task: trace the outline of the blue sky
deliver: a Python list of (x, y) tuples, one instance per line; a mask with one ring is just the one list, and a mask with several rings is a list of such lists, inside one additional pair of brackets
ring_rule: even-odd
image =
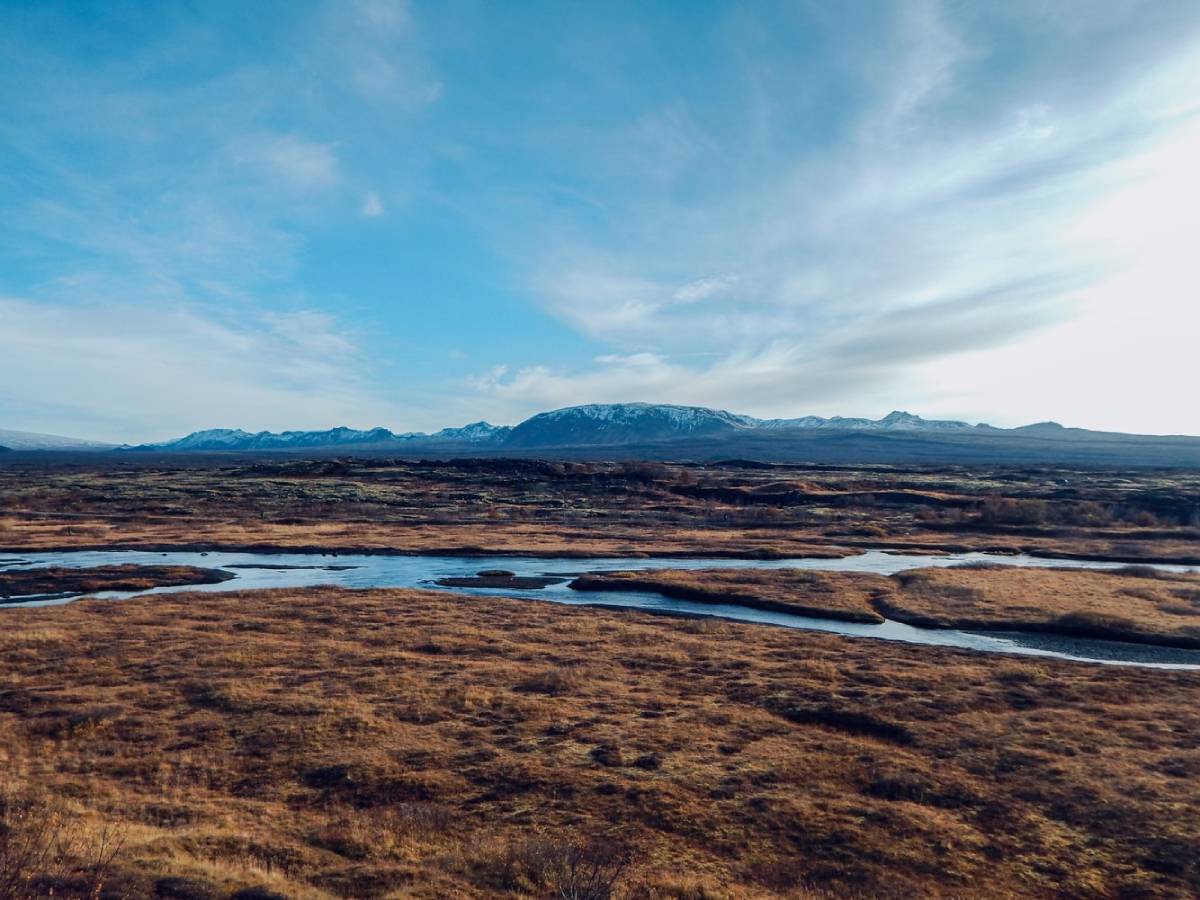
[(0, 0), (0, 422), (0, 426), (127, 441), (170, 437), (201, 427), (312, 428), (342, 424), (425, 430), (482, 418), (502, 423), (570, 403), (636, 400), (712, 405), (758, 415), (881, 415), (892, 409), (1011, 425), (1050, 418), (1088, 427), (1200, 434), (1196, 337), (1200, 330), (1200, 7), (1194, 0), (1141, 2), (565, 2), (29, 3)]

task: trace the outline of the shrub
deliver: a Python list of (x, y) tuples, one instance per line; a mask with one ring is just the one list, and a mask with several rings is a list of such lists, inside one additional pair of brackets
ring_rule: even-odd
[(1171, 576), (1167, 573), (1148, 565), (1128, 565), (1109, 570), (1113, 574), (1130, 577), (1149, 579), (1157, 579), (1170, 578)]
[(176, 876), (168, 876), (157, 879), (154, 886), (154, 896), (166, 900), (217, 900), (221, 892), (210, 882), (191, 878)]
[(927, 778), (912, 771), (900, 769), (878, 771), (864, 789), (868, 795), (886, 800), (895, 801), (923, 802), (928, 796), (931, 786)]
[(624, 759), (621, 750), (618, 746), (610, 744), (605, 744), (593, 748), (590, 752), (591, 757), (598, 763), (607, 767), (619, 767), (624, 765)]
[(502, 862), (501, 873), (502, 886), (510, 890), (536, 889), (548, 896), (560, 900), (609, 900), (630, 863), (630, 854), (627, 848), (613, 841), (598, 838), (576, 839), (555, 839), (537, 837), (510, 844)]
[(110, 874), (113, 862), (122, 847), (116, 832), (107, 827), (94, 835), (84, 835), (59, 807), (39, 798), (0, 789), (0, 896), (9, 900), (61, 895), (58, 886), (70, 884), (75, 892), (88, 897), (100, 897)]
[(1011, 498), (991, 497), (983, 502), (980, 512), (980, 520), (987, 524), (1010, 525), (1043, 525), (1047, 519), (1048, 507), (1047, 501), (1031, 499), (1020, 500)]
[(230, 900), (289, 900), (286, 896), (260, 885), (242, 889), (231, 895)]
[(570, 669), (556, 668), (543, 671), (525, 679), (516, 685), (515, 689), (520, 692), (539, 693), (555, 696), (575, 690), (579, 685), (579, 679), (576, 673)]
[(859, 736), (868, 737), (901, 745), (912, 745), (915, 741), (914, 735), (905, 725), (881, 719), (869, 714), (830, 706), (794, 707), (779, 710), (783, 717), (797, 724), (808, 724), (822, 726)]
[(12, 794), (0, 794), (0, 896), (11, 898), (32, 897), (34, 880), (65, 869), (66, 845), (68, 841), (64, 819), (59, 811), (46, 809), (42, 805)]
[(1108, 638), (1124, 636), (1136, 630), (1135, 623), (1128, 618), (1087, 611), (1066, 613), (1055, 620), (1056, 625), (1071, 632)]

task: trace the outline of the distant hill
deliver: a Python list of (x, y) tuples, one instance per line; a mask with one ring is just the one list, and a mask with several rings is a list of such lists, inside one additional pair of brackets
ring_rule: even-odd
[(811, 416), (792, 419), (762, 419), (709, 408), (658, 404), (585, 404), (537, 414), (512, 427), (479, 422), (431, 433), (396, 433), (384, 428), (357, 430), (343, 427), (322, 431), (250, 432), (226, 429), (200, 431), (176, 440), (124, 449), (146, 452), (229, 452), (382, 453), (400, 455), (484, 456), (544, 456), (570, 458), (688, 459), (702, 461), (737, 458), (773, 462), (859, 463), (976, 463), (1200, 466), (1200, 438), (1181, 436), (1151, 436), (1089, 431), (1047, 422), (1009, 429), (949, 420), (929, 420), (898, 410), (880, 419)]
[(721, 437), (752, 432), (781, 432), (802, 429), (892, 431), (955, 431), (973, 428), (965, 422), (929, 421), (899, 410), (880, 420), (842, 418), (763, 419), (700, 407), (630, 403), (626, 404), (592, 404), (566, 408), (538, 414), (513, 427), (492, 425), (482, 421), (429, 434), (417, 432), (395, 433), (382, 427), (364, 431), (341, 427), (322, 431), (248, 432), (238, 429), (213, 429), (195, 432), (179, 439), (127, 448), (140, 451), (217, 451), (298, 450), (321, 448), (354, 448), (403, 449), (418, 446), (468, 445), (479, 448), (541, 448), (611, 446), (650, 442)]
[(116, 445), (62, 436), (0, 429), (0, 445), (13, 451), (98, 451), (114, 449)]
[(322, 431), (248, 432), (238, 429), (214, 429), (199, 431), (175, 440), (123, 448), (122, 450), (171, 452), (188, 451), (295, 451), (317, 449), (390, 449), (394, 451), (411, 445), (474, 446), (497, 444), (513, 429), (506, 426), (493, 426), (486, 422), (476, 422), (460, 428), (447, 428), (432, 434), (414, 432), (398, 434), (381, 427), (363, 431), (342, 427)]

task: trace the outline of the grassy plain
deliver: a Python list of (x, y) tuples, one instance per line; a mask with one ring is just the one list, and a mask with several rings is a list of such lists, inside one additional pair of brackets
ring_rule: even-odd
[(592, 871), (619, 897), (658, 898), (809, 896), (908, 897), (1194, 896), (1200, 889), (1200, 674), (1016, 659), (746, 625), (416, 591), (313, 590), (156, 596), (122, 603), (83, 601), (57, 608), (7, 610), (0, 636), (0, 767), (10, 805), (46, 803), (81, 834), (79, 857), (60, 861), (39, 887), (87, 893), (102, 837), (119, 833), (119, 851), (103, 866), (103, 894), (136, 897), (342, 897), (559, 896)]
[(28, 597), (36, 595), (96, 593), (107, 591), (136, 592), (161, 587), (219, 583), (234, 578), (232, 574), (224, 571), (187, 566), (146, 566), (123, 564), (82, 569), (57, 567), (21, 568), (0, 568), (0, 602), (16, 597)]
[(107, 454), (37, 461), (26, 457), (0, 466), (0, 548), (11, 551), (89, 547), (286, 549), (335, 551), (516, 553), (591, 556), (691, 554), (760, 557), (842, 554), (877, 545), (899, 549), (1027, 551), (1055, 555), (1200, 563), (1200, 472), (1160, 470), (1125, 471), (1038, 468), (767, 466), (756, 464), (579, 463), (530, 460), (253, 459), (233, 457), (159, 458)]
[(874, 608), (878, 598), (894, 591), (894, 583), (886, 577), (869, 574), (763, 569), (666, 569), (585, 574), (572, 580), (570, 587), (582, 591), (649, 591), (673, 598), (720, 604), (734, 604), (759, 609), (861, 622), (882, 622), (884, 617)]
[(1105, 571), (992, 565), (969, 565), (909, 570), (890, 577), (866, 574), (767, 569), (690, 569), (592, 573), (575, 579), (571, 586), (580, 591), (640, 590), (701, 602), (740, 605), (792, 613), (867, 622), (891, 619), (923, 627), (977, 630), (1038, 631), (1184, 647), (1200, 647), (1200, 575), (1176, 574), (1145, 567), (1127, 567)]
[[(530, 897), (624, 898), (875, 897), (1179, 897), (1200, 895), (1200, 674), (1013, 658), (740, 624), (432, 592), (311, 590), (181, 594), (0, 612), (0, 895), (133, 898)], [(925, 552), (975, 550), (1200, 562), (1200, 474), (1180, 471), (794, 466), (239, 458), (160, 459), (107, 456), (7, 460), (0, 468), (0, 553), (76, 548), (281, 549), (348, 552), (576, 555), (838, 556), (877, 546)], [(1001, 627), (1080, 614), (1123, 617), (1158, 640), (1192, 633), (1191, 584), (1141, 576), (961, 569), (896, 577), (738, 573), (703, 575), (708, 595), (803, 605), (872, 620), (884, 611), (951, 624), (979, 615)]]
[(1140, 567), (1102, 571), (1021, 568), (996, 566), (915, 570), (895, 576), (902, 589), (884, 599), (877, 607), (887, 615), (912, 624), (940, 627), (1051, 631), (1187, 647), (1200, 647), (1200, 575), (1173, 574)]

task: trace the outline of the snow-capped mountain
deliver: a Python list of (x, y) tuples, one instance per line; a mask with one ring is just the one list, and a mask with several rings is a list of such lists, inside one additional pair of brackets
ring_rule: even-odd
[[(1008, 429), (948, 420), (927, 420), (905, 411), (894, 411), (880, 419), (809, 416), (785, 419), (765, 419), (702, 407), (639, 403), (578, 405), (537, 414), (514, 426), (498, 426), (482, 421), (429, 433), (339, 427), (323, 431), (249, 432), (237, 429), (216, 429), (196, 432), (176, 440), (119, 449), (131, 451), (182, 452), (289, 452), (378, 453), (412, 456), (516, 455), (541, 454), (604, 458), (619, 457), (710, 459), (752, 458), (782, 461), (1047, 462), (1098, 462), (1118, 464), (1200, 465), (1200, 438), (1104, 433), (1046, 423)], [(0, 446), (31, 450), (29, 442), (14, 442), (9, 436), (20, 433), (0, 431)], [(43, 446), (36, 449), (82, 449), (78, 441), (69, 446)]]
[(502, 441), (513, 430), (512, 426), (496, 426), (484, 421), (480, 421), (458, 428), (445, 428), (428, 436), (418, 433), (414, 434), (414, 438), (423, 438), (427, 437), (432, 440), (465, 441), (470, 442), (489, 443)]
[(759, 430), (778, 431), (798, 429), (897, 431), (955, 431), (975, 428), (966, 422), (927, 420), (908, 412), (896, 411), (881, 419), (806, 416), (801, 418), (764, 420), (720, 410), (698, 407), (631, 403), (627, 404), (595, 404), (565, 408), (537, 415), (516, 426), (505, 442), (505, 446), (522, 447), (615, 444), (680, 439)]
[(249, 432), (238, 429), (213, 429), (195, 432), (177, 440), (142, 445), (128, 449), (152, 451), (218, 451), (289, 450), (353, 447), (403, 450), (435, 445), (465, 445), (482, 447), (533, 448), (618, 445), (706, 437), (761, 430), (774, 432), (792, 429), (823, 429), (909, 431), (971, 429), (967, 422), (929, 421), (899, 410), (881, 419), (807, 417), (764, 420), (710, 408), (661, 404), (623, 403), (619, 404), (591, 404), (559, 409), (535, 415), (515, 426), (498, 426), (481, 421), (428, 434), (419, 432), (396, 433), (381, 427), (363, 431), (344, 427), (320, 431)]
[(419, 432), (396, 433), (381, 427), (368, 430), (356, 430), (344, 426), (322, 431), (249, 432), (239, 429), (212, 429), (195, 432), (180, 439), (125, 448), (138, 451), (182, 451), (205, 452), (216, 451), (293, 450), (346, 447), (351, 448), (375, 448), (402, 447), (409, 443), (432, 444), (483, 444), (496, 441), (512, 430), (508, 426), (498, 427), (482, 421), (459, 428), (448, 428), (431, 435)]
[(876, 420), (857, 418), (807, 416), (795, 419), (754, 420), (758, 427), (774, 429), (785, 428), (814, 428), (856, 430), (914, 431), (955, 431), (976, 428), (966, 422), (951, 420), (927, 420), (917, 415), (902, 411), (893, 411), (882, 419)]
[(14, 451), (100, 451), (113, 449), (114, 445), (105, 443), (55, 435), (0, 429), (0, 445)]
[(625, 404), (594, 404), (565, 408), (535, 415), (516, 426), (503, 442), (509, 447), (542, 447), (584, 445), (604, 445), (698, 437), (753, 427), (756, 420), (724, 411), (698, 407), (629, 403)]
[(131, 449), (176, 451), (253, 450), (294, 449), (369, 444), (395, 439), (395, 435), (386, 429), (380, 428), (364, 431), (341, 427), (322, 431), (289, 431), (274, 433), (265, 431), (252, 433), (237, 429), (212, 429), (195, 432), (177, 440), (142, 445)]

